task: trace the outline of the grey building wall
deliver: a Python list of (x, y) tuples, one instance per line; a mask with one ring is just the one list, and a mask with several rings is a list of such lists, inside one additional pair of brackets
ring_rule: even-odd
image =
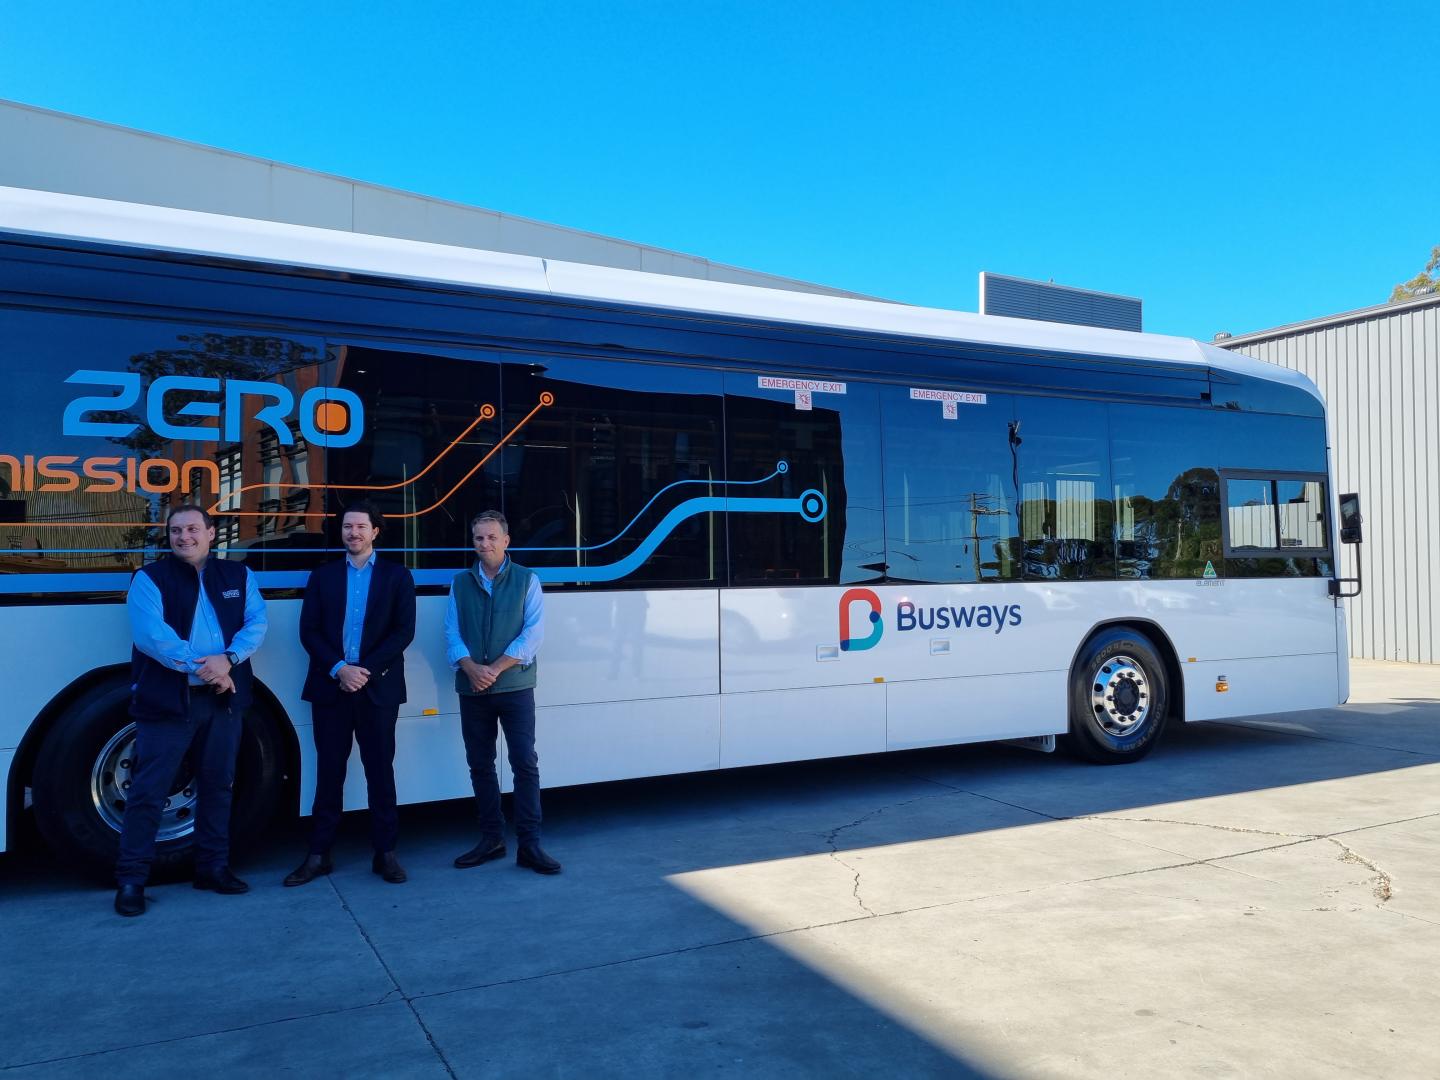
[(618, 268), (804, 292), (870, 299), (860, 294), (714, 262), (704, 258), (362, 182), (0, 99), (0, 185), (88, 196), (504, 252)]
[[(1365, 542), (1361, 550), (1365, 582), (1361, 597), (1347, 601), (1351, 656), (1440, 664), (1440, 450), (1440, 295), (1370, 308), (1303, 323), (1215, 341), (1217, 345), (1303, 372), (1316, 382), (1327, 401), (1333, 462), (1340, 491), (1359, 491), (1365, 520)], [(1354, 575), (1355, 548), (1346, 548), (1341, 557), (1346, 575)]]

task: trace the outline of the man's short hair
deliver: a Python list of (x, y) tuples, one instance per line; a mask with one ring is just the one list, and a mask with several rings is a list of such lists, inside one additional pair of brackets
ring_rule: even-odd
[(373, 528), (378, 531), (382, 528), (381, 514), (373, 503), (368, 500), (359, 500), (345, 507), (341, 514), (341, 522), (343, 523), (344, 517), (351, 513), (362, 513), (367, 516)]
[(509, 535), (508, 523), (506, 517), (498, 510), (486, 510), (475, 515), (470, 522), (470, 531), (473, 535), (474, 527), (483, 522), (495, 522), (504, 534)]
[(170, 507), (167, 512), (166, 519), (167, 531), (171, 520), (178, 515), (186, 513), (199, 513), (206, 528), (214, 528), (214, 522), (210, 514), (202, 507), (193, 503), (181, 503)]

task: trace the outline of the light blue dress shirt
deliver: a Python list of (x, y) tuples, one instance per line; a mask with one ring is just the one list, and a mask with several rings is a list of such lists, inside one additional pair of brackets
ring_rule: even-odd
[(252, 572), (246, 567), (244, 624), (227, 646), (215, 611), (203, 586), (204, 568), (200, 572), (202, 578), (189, 640), (184, 640), (165, 622), (161, 592), (147, 574), (135, 574), (126, 598), (133, 643), (143, 653), (170, 669), (186, 672), (192, 685), (201, 685), (203, 681), (196, 673), (206, 657), (231, 651), (241, 663), (254, 654), (263, 642), (268, 624), (265, 605)]
[[(522, 665), (527, 665), (533, 661), (543, 640), (544, 632), (543, 595), (538, 577), (532, 574), (527, 589), (524, 605), (522, 630), (503, 653), (515, 659)], [(458, 669), (460, 660), (471, 655), (470, 649), (464, 642), (460, 632), (458, 609), (452, 586), (448, 601), (444, 627), (448, 659), (452, 669)], [(481, 569), (477, 576), (488, 595), (493, 593), (493, 582)], [(498, 572), (502, 573), (511, 564), (508, 556)]]
[(330, 677), (335, 678), (342, 667), (347, 665), (358, 665), (370, 584), (373, 577), (373, 566), (376, 555), (372, 549), (371, 555), (358, 569), (347, 556), (346, 561), (346, 606), (342, 637), (345, 659), (335, 664), (330, 671)]

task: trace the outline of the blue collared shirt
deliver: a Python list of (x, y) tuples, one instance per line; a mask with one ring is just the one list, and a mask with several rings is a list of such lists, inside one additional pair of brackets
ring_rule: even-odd
[[(532, 663), (544, 638), (543, 596), (538, 577), (532, 574), (528, 584), (524, 605), (522, 631), (503, 652), (523, 665)], [(462, 638), (460, 631), (458, 609), (452, 586), (448, 601), (444, 627), (448, 659), (452, 669), (458, 668), (460, 660), (471, 655), (471, 651)], [(493, 581), (482, 570), (476, 575), (487, 594), (493, 594)], [(508, 556), (497, 574), (502, 573), (511, 564)]]
[(126, 598), (133, 643), (143, 653), (170, 669), (186, 672), (192, 685), (199, 685), (203, 682), (196, 673), (206, 657), (229, 651), (237, 655), (237, 662), (243, 662), (257, 651), (264, 639), (268, 624), (265, 604), (252, 573), (246, 568), (244, 624), (231, 641), (226, 643), (215, 611), (203, 586), (204, 567), (200, 572), (202, 578), (189, 640), (182, 639), (164, 619), (163, 602), (159, 589), (147, 574), (136, 573)]
[(371, 555), (358, 569), (347, 556), (346, 561), (346, 579), (347, 583), (346, 604), (342, 641), (345, 655), (345, 659), (335, 664), (329, 673), (333, 679), (344, 665), (358, 665), (369, 590), (373, 574), (373, 566), (376, 555), (372, 549)]

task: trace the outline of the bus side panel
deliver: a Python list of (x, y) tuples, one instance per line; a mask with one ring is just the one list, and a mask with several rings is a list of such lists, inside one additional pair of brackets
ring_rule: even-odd
[(0, 854), (7, 850), (8, 820), (8, 809), (9, 799), (3, 796), (8, 789), (8, 780), (14, 757), (14, 750), (0, 750), (0, 780), (6, 781), (5, 785), (0, 787)]
[(893, 750), (1064, 733), (1068, 730), (1067, 693), (1068, 672), (1062, 670), (885, 684), (888, 697), (887, 749)]
[[(1339, 699), (1335, 653), (1305, 655), (1200, 661), (1183, 665), (1188, 721), (1215, 720), (1335, 707)], [(1220, 692), (1215, 688), (1221, 675), (1226, 679), (1227, 690)]]
[(886, 700), (884, 684), (874, 683), (869, 685), (810, 688), (723, 695), (721, 762), (723, 768), (881, 752), (885, 750)]
[[(537, 743), (542, 785), (550, 787), (717, 769), (721, 736), (721, 710), (719, 696), (705, 696), (537, 708)], [(507, 767), (503, 781), (506, 791), (513, 786)]]

